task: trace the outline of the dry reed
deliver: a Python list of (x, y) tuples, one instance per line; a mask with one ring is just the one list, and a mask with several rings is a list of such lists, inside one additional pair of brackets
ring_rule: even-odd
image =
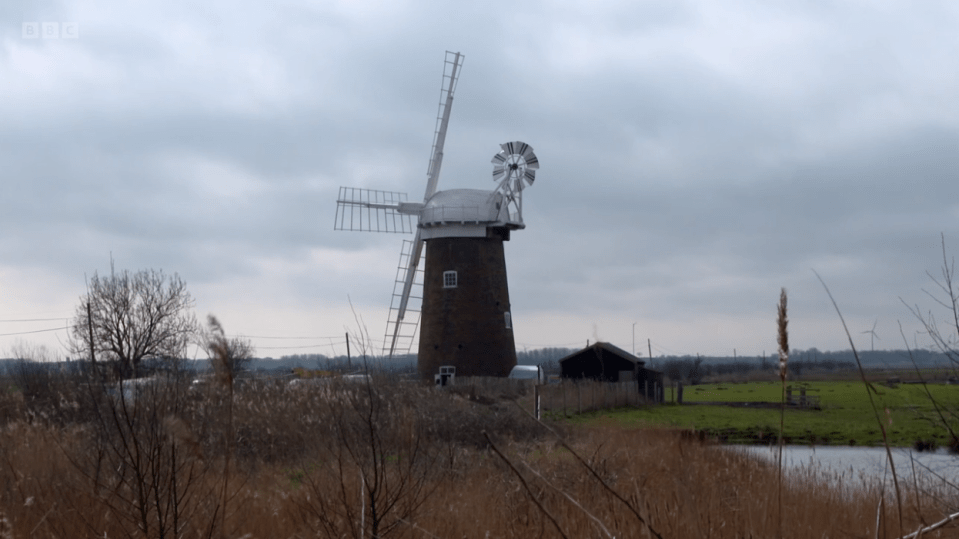
[(778, 440), (778, 451), (777, 466), (778, 470), (777, 481), (778, 485), (777, 498), (777, 515), (779, 529), (777, 535), (782, 538), (782, 476), (783, 466), (782, 462), (785, 402), (788, 367), (789, 346), (788, 341), (787, 296), (786, 289), (782, 288), (778, 306), (777, 327), (777, 336), (779, 360), (779, 373), (781, 384), (780, 426)]
[[(235, 537), (370, 537), (370, 485), (375, 483), (372, 472), (382, 473), (382, 491), (395, 509), (381, 513), (380, 537), (627, 537), (683, 537), (768, 537), (776, 534), (777, 471), (773, 466), (676, 431), (568, 427), (558, 440), (508, 403), (493, 402), (411, 384), (375, 380), (371, 386), (318, 381), (301, 387), (266, 381), (237, 384), (234, 405), (236, 464), (226, 471), (222, 451), (224, 391), (182, 389), (177, 416), (158, 415), (160, 442), (182, 448), (178, 479), (190, 496), (179, 514), (178, 535), (206, 537), (220, 533)], [(9, 422), (0, 428), (0, 501), (13, 536), (163, 537), (165, 528), (153, 526), (144, 531), (131, 524), (125, 507), (103, 486), (115, 484), (116, 469), (106, 466), (97, 471), (95, 455), (103, 433), (85, 422), (66, 426), (33, 418)], [(836, 486), (812, 474), (784, 474), (782, 485), (783, 537), (872, 536), (878, 487), (870, 484)], [(906, 529), (939, 519), (938, 496), (916, 491), (919, 502), (903, 510)], [(229, 473), (228, 511), (223, 512), (222, 487)], [(496, 457), (481, 433), (484, 429), (504, 458)], [(381, 409), (370, 416), (370, 391)], [(414, 488), (403, 491), (397, 481), (417, 482)]]

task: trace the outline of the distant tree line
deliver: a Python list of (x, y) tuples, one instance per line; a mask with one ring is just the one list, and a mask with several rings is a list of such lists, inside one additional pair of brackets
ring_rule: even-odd
[(547, 374), (560, 374), (560, 369), (559, 360), (577, 351), (577, 349), (554, 347), (550, 347), (540, 349), (517, 351), (517, 363), (521, 365), (541, 365)]
[[(662, 371), (669, 380), (697, 383), (706, 377), (716, 375), (745, 374), (756, 371), (771, 371), (778, 368), (778, 359), (772, 355), (762, 356), (720, 356), (685, 355), (681, 356), (661, 356), (650, 361), (641, 357), (648, 368)], [(297, 367), (347, 373), (364, 369), (364, 361), (373, 369), (394, 372), (415, 372), (417, 354), (407, 354), (387, 360), (381, 357), (366, 357), (359, 355), (292, 354), (277, 358), (252, 358), (243, 366), (252, 371), (288, 372)], [(823, 352), (814, 347), (804, 350), (795, 349), (790, 352), (789, 373), (795, 375), (816, 371), (824, 372), (856, 368), (852, 350)], [(83, 354), (78, 354), (72, 363), (68, 358), (65, 363), (47, 351), (43, 353), (23, 353), (17, 349), (9, 360), (0, 359), (0, 373), (40, 368), (83, 369), (86, 362)], [(541, 365), (550, 374), (560, 373), (559, 360), (577, 351), (571, 348), (548, 347), (517, 352), (518, 364)], [(865, 368), (899, 368), (912, 366), (907, 351), (857, 351)], [(945, 354), (927, 350), (911, 350), (912, 356), (920, 367), (949, 366), (949, 359)], [(149, 357), (142, 360), (138, 367), (143, 376), (175, 366), (166, 357)], [(191, 361), (184, 360), (175, 365), (185, 369), (205, 370), (210, 367), (205, 360)], [(24, 361), (43, 363), (45, 367), (24, 365)]]

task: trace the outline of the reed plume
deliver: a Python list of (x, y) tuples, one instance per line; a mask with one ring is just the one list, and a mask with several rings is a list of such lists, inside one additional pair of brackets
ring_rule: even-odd
[(219, 508), (220, 514), (220, 537), (226, 536), (226, 519), (228, 498), (228, 489), (234, 430), (233, 404), (234, 390), (235, 364), (230, 341), (226, 336), (224, 329), (214, 315), (210, 314), (208, 318), (208, 330), (206, 340), (206, 347), (213, 365), (216, 381), (227, 393), (226, 411), (227, 415), (226, 433), (224, 437), (224, 460), (223, 483)]
[(778, 308), (778, 333), (779, 355), (780, 379), (785, 383), (787, 369), (789, 349), (788, 340), (788, 331), (787, 327), (788, 323), (787, 312), (787, 294), (785, 288), (782, 288)]
[(786, 387), (786, 380), (788, 369), (788, 358), (789, 350), (788, 339), (787, 294), (785, 288), (782, 288), (778, 308), (777, 326), (778, 330), (779, 358), (779, 370), (782, 387), (781, 394), (780, 423), (778, 442), (778, 457), (777, 461), (778, 467), (778, 505), (779, 536), (782, 537), (782, 463), (784, 418)]

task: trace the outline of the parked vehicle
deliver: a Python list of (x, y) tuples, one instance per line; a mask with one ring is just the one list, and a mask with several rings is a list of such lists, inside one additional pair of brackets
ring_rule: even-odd
[(509, 379), (524, 380), (529, 380), (536, 384), (546, 384), (546, 376), (542, 367), (538, 365), (515, 365), (508, 376)]

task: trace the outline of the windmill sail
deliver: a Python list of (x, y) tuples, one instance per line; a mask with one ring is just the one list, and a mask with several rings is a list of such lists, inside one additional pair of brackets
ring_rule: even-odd
[(412, 348), (419, 322), (422, 300), (421, 293), (423, 282), (423, 271), (417, 268), (410, 293), (407, 297), (403, 319), (398, 317), (400, 306), (403, 302), (406, 276), (414, 243), (409, 240), (404, 240), (399, 260), (387, 324), (387, 331), (383, 348), (383, 354), (408, 354)]
[[(429, 168), (427, 185), (424, 196), (424, 203), (428, 201), (436, 191), (443, 158), (443, 153), (455, 88), (464, 56), (460, 54), (447, 51), (446, 55), (437, 120)], [(386, 342), (390, 342), (389, 358), (395, 353), (398, 336), (403, 325), (413, 287), (416, 277), (423, 248), (423, 241), (419, 230), (417, 230), (411, 249), (395, 319), (391, 315), (392, 334), (388, 326)]]
[(459, 53), (454, 53), (447, 51), (444, 67), (444, 71), (437, 117), (430, 162), (427, 174), (428, 178), (427, 186), (424, 198), (424, 203), (435, 193), (442, 163), (444, 146), (453, 99), (453, 95), (458, 78), (461, 65), (464, 57)]
[(399, 212), (399, 208), (407, 204), (407, 195), (403, 193), (346, 187), (340, 187), (338, 199), (334, 230), (409, 233), (413, 232), (412, 215)]

